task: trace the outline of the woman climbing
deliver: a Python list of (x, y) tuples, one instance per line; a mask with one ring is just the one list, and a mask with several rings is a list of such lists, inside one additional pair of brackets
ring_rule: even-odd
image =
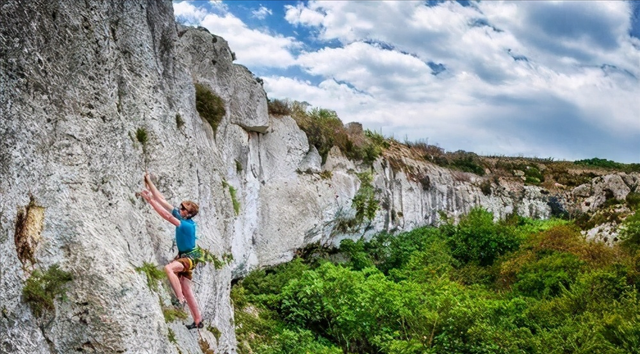
[(183, 201), (178, 208), (173, 207), (156, 188), (147, 172), (144, 176), (144, 181), (147, 188), (141, 192), (142, 197), (148, 202), (161, 217), (176, 226), (175, 239), (179, 254), (168, 264), (164, 268), (180, 306), (183, 307), (186, 301), (194, 321), (191, 325), (186, 325), (187, 329), (203, 328), (202, 318), (194, 295), (191, 287), (192, 273), (200, 252), (196, 244), (196, 224), (192, 219), (199, 211), (198, 205), (191, 201)]

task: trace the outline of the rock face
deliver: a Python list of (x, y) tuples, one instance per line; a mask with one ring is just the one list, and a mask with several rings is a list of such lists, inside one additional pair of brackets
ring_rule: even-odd
[[(335, 147), (323, 166), (317, 150), (309, 147), (307, 137), (290, 117), (269, 117), (265, 93), (259, 81), (246, 68), (233, 64), (233, 54), (225, 40), (204, 30), (175, 25), (171, 1), (98, 1), (4, 0), (0, 13), (0, 196), (0, 353), (65, 353), (77, 351), (108, 353), (199, 353), (210, 347), (217, 353), (236, 353), (230, 290), (232, 280), (255, 268), (291, 260), (296, 249), (313, 242), (335, 244), (344, 238), (369, 237), (380, 230), (400, 231), (440, 222), (440, 211), (455, 218), (480, 205), (502, 218), (516, 209), (522, 215), (546, 219), (551, 211), (544, 189), (503, 181), (491, 182), (472, 174), (451, 171), (426, 162), (402, 159), (407, 170), (392, 167), (390, 159), (380, 158), (373, 165), (373, 183), (382, 206), (369, 227), (345, 234), (336, 228), (339, 221), (355, 214), (350, 204), (361, 183), (356, 173), (370, 169), (345, 159)], [(167, 288), (152, 290), (140, 268), (145, 262), (163, 266), (175, 256), (172, 225), (159, 218), (136, 194), (143, 188), (142, 177), (146, 169), (154, 174), (159, 189), (176, 205), (185, 198), (199, 202), (201, 213), (197, 216), (199, 244), (218, 255), (233, 254), (233, 261), (217, 271), (211, 265), (196, 269), (194, 287), (208, 330), (200, 330), (201, 337), (187, 331), (180, 322), (166, 322), (162, 311), (171, 305)], [(44, 270), (55, 263), (74, 276), (65, 300), (56, 299), (55, 309), (36, 317), (21, 295), (26, 281), (36, 269)], [(206, 86), (223, 99), (227, 111), (216, 131), (195, 110), (195, 82)], [(576, 188), (574, 195), (600, 203), (600, 188), (620, 198), (639, 182), (637, 176), (616, 176), (598, 184)], [(240, 206), (236, 215), (231, 190)]]

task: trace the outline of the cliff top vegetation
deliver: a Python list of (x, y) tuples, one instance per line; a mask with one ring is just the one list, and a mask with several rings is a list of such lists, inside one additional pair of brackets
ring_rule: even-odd
[(595, 158), (573, 161), (555, 160), (551, 158), (496, 156), (484, 156), (462, 150), (448, 151), (437, 145), (429, 144), (426, 140), (401, 142), (394, 137), (386, 137), (377, 132), (365, 129), (358, 123), (344, 124), (335, 111), (319, 108), (311, 108), (309, 103), (275, 99), (268, 102), (269, 114), (276, 116), (291, 116), (308, 136), (310, 144), (317, 148), (324, 164), (329, 150), (336, 145), (347, 158), (369, 164), (381, 156), (385, 156), (396, 170), (404, 170), (411, 176), (411, 168), (406, 165), (407, 160), (423, 161), (454, 170), (471, 173), (482, 176), (511, 179), (530, 185), (538, 185), (550, 190), (570, 188), (589, 182), (595, 177), (615, 172), (640, 172), (640, 163), (625, 164), (605, 159)]

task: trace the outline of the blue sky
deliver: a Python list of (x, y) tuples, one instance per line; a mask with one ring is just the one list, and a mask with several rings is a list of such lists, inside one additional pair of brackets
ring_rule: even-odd
[(449, 151), (464, 150), (486, 155), (526, 156), (570, 160), (598, 157), (623, 162), (640, 162), (640, 2), (618, 1), (429, 1), (174, 1), (174, 13), (179, 23), (206, 27), (210, 32), (225, 38), (236, 55), (236, 63), (244, 65), (263, 80), (269, 98), (305, 101), (314, 106), (335, 110), (345, 123), (354, 121), (398, 140), (427, 141)]

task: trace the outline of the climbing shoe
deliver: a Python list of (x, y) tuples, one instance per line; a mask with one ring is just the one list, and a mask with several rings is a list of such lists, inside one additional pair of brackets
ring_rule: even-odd
[(182, 302), (180, 302), (177, 298), (173, 298), (172, 297), (171, 302), (175, 309), (183, 311), (185, 311), (186, 305), (186, 301)]
[(197, 324), (196, 325), (195, 320), (192, 324), (188, 325), (186, 325), (187, 329), (191, 330), (192, 329), (196, 329), (194, 328), (200, 329), (204, 327), (204, 325), (202, 321)]

